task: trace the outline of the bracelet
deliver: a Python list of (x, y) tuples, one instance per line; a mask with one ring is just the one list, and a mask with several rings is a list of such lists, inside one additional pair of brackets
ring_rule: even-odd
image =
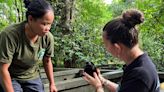
[(102, 77), (100, 77), (100, 82), (101, 80), (102, 85), (107, 86), (109, 86), (110, 82), (110, 81)]
[(110, 82), (110, 81), (105, 79), (102, 84), (105, 86), (109, 86)]

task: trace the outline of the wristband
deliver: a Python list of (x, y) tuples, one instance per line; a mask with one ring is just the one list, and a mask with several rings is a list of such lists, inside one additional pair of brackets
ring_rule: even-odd
[(105, 79), (105, 81), (103, 83), (104, 86), (109, 86), (110, 82), (110, 81)]

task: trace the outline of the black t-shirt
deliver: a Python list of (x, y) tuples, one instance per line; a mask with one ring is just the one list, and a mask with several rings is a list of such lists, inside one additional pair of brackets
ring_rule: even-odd
[(123, 70), (124, 71), (122, 79), (120, 84), (120, 88), (118, 92), (159, 92), (160, 88), (159, 78), (157, 73), (155, 65), (154, 65), (149, 57), (145, 52), (144, 54), (135, 59), (130, 65), (124, 67)]

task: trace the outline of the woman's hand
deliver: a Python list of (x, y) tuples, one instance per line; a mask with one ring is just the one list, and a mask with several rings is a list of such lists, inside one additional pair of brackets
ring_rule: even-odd
[(85, 72), (83, 73), (84, 77), (83, 76), (84, 80), (86, 80), (89, 84), (93, 85), (96, 89), (102, 88), (102, 84), (97, 74), (96, 73), (96, 72), (93, 73), (94, 77), (91, 76)]
[(115, 83), (110, 81), (110, 80), (105, 79), (101, 74), (99, 69), (97, 69), (97, 73), (102, 85), (106, 86), (110, 91), (111, 92), (116, 92), (117, 88), (118, 88), (118, 84)]
[(104, 84), (104, 83), (106, 80), (101, 74), (99, 69), (96, 69), (98, 76), (102, 84)]

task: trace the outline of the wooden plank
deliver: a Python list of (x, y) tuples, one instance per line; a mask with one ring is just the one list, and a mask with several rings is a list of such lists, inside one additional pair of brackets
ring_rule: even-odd
[[(63, 92), (63, 90), (65, 90), (76, 89), (76, 88), (85, 86), (89, 85), (85, 80), (84, 81), (82, 77), (78, 77), (80, 78), (76, 78), (68, 80), (56, 82), (56, 85), (59, 91), (59, 92)], [(122, 71), (114, 71), (110, 72), (102, 74), (104, 77), (109, 77), (109, 79), (111, 79), (116, 77), (118, 77), (116, 78), (121, 77)], [(48, 92), (48, 87), (49, 89), (48, 85), (49, 86), (48, 84), (44, 84), (44, 85), (46, 92)], [(79, 92), (78, 89), (77, 92)]]
[[(69, 70), (61, 71), (54, 72), (54, 75), (55, 79), (60, 78), (62, 78), (57, 81), (56, 79), (55, 82), (58, 89), (58, 92), (95, 92), (94, 88), (90, 85), (81, 77), (74, 78), (77, 73), (81, 70), (83, 69), (71, 69), (73, 70), (69, 69), (71, 70), (67, 69)], [(114, 79), (121, 78), (122, 74), (123, 76), (123, 71), (112, 70), (102, 69), (101, 72), (103, 77), (104, 77), (111, 80)], [(49, 92), (49, 87), (48, 82), (44, 82), (44, 84), (45, 92)], [(158, 72), (159, 77), (163, 79), (164, 79), (164, 72)], [(62, 79), (64, 78), (68, 78), (66, 80)], [(46, 77), (42, 77), (45, 78), (46, 80)], [(162, 89), (161, 92), (163, 92)], [(42, 80), (44, 80), (43, 78)], [(105, 92), (107, 92), (106, 90)]]
[[(80, 69), (74, 69), (70, 70), (60, 71), (54, 72), (54, 78), (55, 82), (69, 80), (75, 78), (79, 76), (79, 73)], [(48, 83), (48, 80), (46, 74), (42, 72), (40, 75), (43, 83)]]
[[(76, 68), (54, 68), (53, 71), (55, 72), (59, 71), (72, 70)], [(45, 73), (45, 71), (43, 67), (40, 67), (40, 71), (41, 73)], [(77, 69), (79, 69), (78, 67)]]
[(158, 72), (159, 78), (163, 79), (164, 81), (164, 72)]
[[(80, 69), (72, 69), (70, 70), (60, 71), (54, 72), (54, 77), (68, 75), (78, 73)], [(46, 76), (45, 72), (41, 72), (41, 78), (46, 78)]]

